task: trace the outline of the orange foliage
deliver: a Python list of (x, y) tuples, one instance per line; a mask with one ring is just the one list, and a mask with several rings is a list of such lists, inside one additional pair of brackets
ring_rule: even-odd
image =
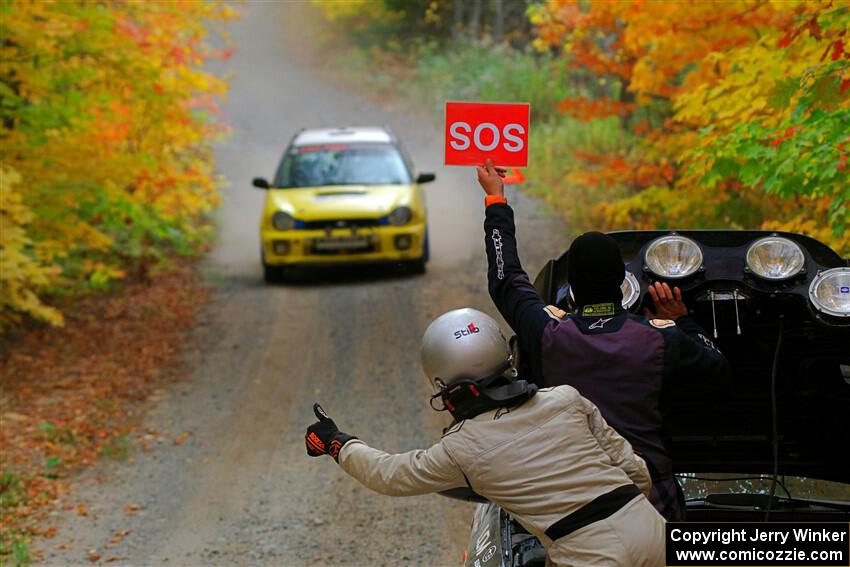
[(586, 121), (613, 116), (623, 117), (631, 115), (635, 110), (637, 106), (633, 103), (625, 103), (609, 98), (602, 98), (594, 100), (590, 100), (582, 97), (574, 97), (562, 100), (557, 106), (558, 110), (575, 118)]
[[(833, 225), (832, 242), (841, 248), (842, 204), (848, 196), (845, 184), (827, 173), (804, 189), (796, 189), (826, 169), (820, 162), (801, 162), (796, 171), (777, 173), (780, 164), (795, 162), (779, 152), (809, 147), (812, 142), (831, 147), (841, 138), (835, 127), (850, 108), (850, 102), (839, 99), (850, 87), (850, 33), (850, 6), (831, 0), (769, 2), (765, 0), (688, 0), (660, 3), (644, 0), (549, 0), (530, 9), (530, 18), (537, 31), (537, 48), (559, 50), (577, 70), (575, 85), (579, 93), (559, 103), (558, 110), (584, 122), (618, 116), (622, 129), (619, 148), (604, 156), (585, 151), (574, 153), (582, 168), (569, 173), (568, 180), (579, 185), (620, 187), (632, 195), (616, 203), (604, 203), (590, 221), (610, 227), (647, 227), (676, 220), (682, 225), (768, 227), (784, 218), (797, 227), (811, 226), (794, 219), (801, 214), (824, 225), (817, 217), (829, 210)], [(847, 171), (847, 153), (837, 146), (834, 154), (824, 154), (827, 165), (839, 171)], [(747, 155), (724, 156), (723, 136), (733, 136)], [(741, 175), (731, 161), (753, 160)], [(794, 199), (791, 211), (777, 201), (777, 195)], [(765, 194), (758, 185), (769, 175), (774, 175)], [(769, 128), (759, 141), (752, 142), (746, 137)], [(832, 194), (831, 206), (823, 206), (825, 194)], [(740, 127), (752, 124), (754, 128), (744, 131)]]

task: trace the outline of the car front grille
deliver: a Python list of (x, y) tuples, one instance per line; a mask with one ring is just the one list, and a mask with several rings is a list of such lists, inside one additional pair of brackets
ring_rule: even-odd
[(352, 228), (371, 228), (380, 226), (379, 219), (332, 219), (328, 220), (308, 221), (300, 221), (296, 227), (307, 230), (326, 230)]

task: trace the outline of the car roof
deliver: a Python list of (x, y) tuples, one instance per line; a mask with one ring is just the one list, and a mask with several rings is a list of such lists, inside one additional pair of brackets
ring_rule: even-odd
[(390, 131), (383, 127), (342, 127), (340, 128), (304, 129), (297, 134), (292, 142), (292, 146), (299, 146), (332, 143), (394, 143), (394, 137)]

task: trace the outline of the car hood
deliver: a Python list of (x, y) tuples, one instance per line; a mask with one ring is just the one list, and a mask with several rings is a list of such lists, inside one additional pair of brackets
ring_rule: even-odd
[(413, 185), (392, 185), (376, 186), (354, 185), (340, 185), (309, 188), (271, 189), (269, 195), (273, 201), (276, 209), (285, 211), (298, 219), (307, 221), (334, 218), (374, 218), (388, 214), (397, 206), (409, 204)]

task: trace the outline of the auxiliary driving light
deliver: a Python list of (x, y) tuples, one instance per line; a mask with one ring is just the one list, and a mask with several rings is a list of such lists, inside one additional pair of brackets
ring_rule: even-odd
[(770, 236), (759, 239), (750, 246), (746, 255), (746, 263), (751, 272), (760, 277), (769, 280), (783, 280), (788, 279), (800, 273), (804, 266), (804, 255), (799, 245), (786, 238), (775, 236)]
[(272, 247), (275, 255), (284, 255), (289, 254), (290, 246), (288, 241), (276, 240), (278, 241), (273, 241)]
[(703, 262), (703, 254), (696, 242), (689, 238), (673, 234), (655, 239), (649, 246), (645, 254), (644, 261), (649, 270), (658, 276), (671, 279), (685, 278), (695, 273), (701, 266)]
[(634, 305), (638, 299), (640, 294), (640, 287), (636, 277), (628, 269), (625, 273), (625, 277), (621, 286), (622, 296), (623, 294), (622, 304), (623, 308), (628, 309)]
[(394, 240), (395, 245), (396, 249), (401, 250), (406, 250), (410, 248), (412, 244), (412, 240), (410, 235), (397, 235)]
[(272, 224), (275, 229), (283, 231), (290, 230), (294, 228), (295, 223), (295, 219), (289, 214), (282, 211), (278, 211), (273, 214), (272, 219)]
[(850, 317), (850, 267), (839, 267), (826, 270), (817, 274), (809, 288), (809, 297), (814, 307), (819, 311), (826, 314), (839, 317)]

